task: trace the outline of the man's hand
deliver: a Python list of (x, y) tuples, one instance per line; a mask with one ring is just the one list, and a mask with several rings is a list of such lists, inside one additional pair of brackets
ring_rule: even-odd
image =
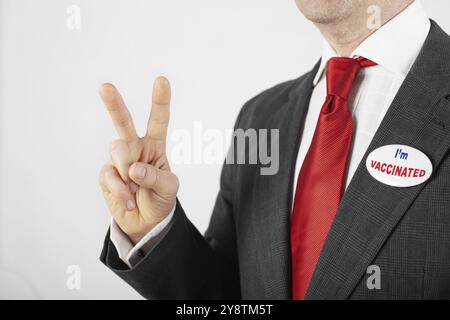
[(170, 111), (170, 84), (166, 78), (158, 77), (154, 83), (151, 112), (145, 136), (141, 138), (137, 135), (132, 118), (118, 90), (111, 84), (103, 84), (100, 88), (100, 94), (109, 112), (120, 138), (112, 143), (109, 150), (111, 162), (104, 166), (100, 174), (100, 183), (106, 202), (115, 221), (131, 240), (135, 244), (170, 213), (174, 206), (179, 185), (178, 178), (171, 172), (166, 155), (166, 140)]

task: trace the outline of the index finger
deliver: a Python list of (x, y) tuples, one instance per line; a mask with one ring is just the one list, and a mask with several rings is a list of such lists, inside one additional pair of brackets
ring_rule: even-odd
[(168, 80), (164, 77), (160, 76), (155, 80), (153, 88), (152, 99), (152, 104), (150, 117), (148, 122), (147, 131), (147, 136), (153, 139), (160, 140), (166, 140), (168, 126), (169, 122), (170, 114), (170, 107), (171, 93), (170, 84)]
[(112, 119), (113, 123), (120, 138), (126, 141), (134, 140), (138, 138), (135, 127), (133, 123), (131, 115), (128, 110), (124, 102), (122, 97), (119, 92), (114, 85), (107, 83), (102, 84), (99, 90), (100, 95), (104, 103), (107, 108)]

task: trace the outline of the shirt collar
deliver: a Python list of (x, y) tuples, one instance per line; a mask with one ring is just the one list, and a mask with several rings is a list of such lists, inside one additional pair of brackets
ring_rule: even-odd
[[(360, 44), (351, 55), (353, 57), (361, 56), (373, 61), (388, 70), (406, 77), (409, 71), (417, 57), (429, 32), (431, 24), (419, 0), (415, 0), (412, 4), (408, 6), (405, 10), (386, 23), (373, 33)], [(323, 51), (320, 66), (314, 80), (314, 85), (316, 85), (322, 77), (329, 59), (338, 56), (334, 50), (325, 39), (323, 42)]]

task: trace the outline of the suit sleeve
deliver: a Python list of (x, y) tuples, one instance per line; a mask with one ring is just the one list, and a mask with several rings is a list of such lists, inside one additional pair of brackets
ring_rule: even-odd
[(175, 210), (173, 218), (165, 235), (153, 249), (149, 252), (136, 264), (129, 268), (120, 258), (108, 232), (100, 258), (102, 262), (143, 296), (148, 299), (240, 299), (240, 291), (235, 227), (233, 213), (233, 193), (231, 187), (233, 183), (233, 166), (224, 164), (221, 175), (220, 187), (208, 229), (203, 237), (187, 217), (181, 205), (178, 201)]

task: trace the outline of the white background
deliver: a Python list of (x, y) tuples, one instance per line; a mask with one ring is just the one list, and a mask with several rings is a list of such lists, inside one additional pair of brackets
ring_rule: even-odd
[[(200, 120), (203, 127), (223, 130), (231, 128), (242, 104), (261, 91), (277, 83), (294, 78), (310, 70), (320, 55), (321, 39), (314, 27), (298, 12), (293, 0), (45, 0), (0, 0), (0, 298), (83, 299), (140, 298), (137, 294), (97, 260), (110, 219), (97, 183), (99, 170), (107, 158), (107, 146), (116, 136), (108, 115), (97, 95), (98, 84), (113, 81), (122, 91), (140, 132), (144, 132), (148, 116), (152, 81), (160, 73), (171, 79), (173, 91), (171, 129), (182, 128), (192, 131), (195, 122)], [(206, 228), (218, 188), (220, 165), (200, 164), (174, 164), (173, 169), (181, 181), (180, 199), (189, 217), (202, 233)], [(450, 31), (450, 2), (446, 0), (422, 0), (428, 12), (445, 30)], [(66, 269), (69, 265), (78, 265), (81, 269), (81, 290), (68, 290)], [(81, 30), (67, 29), (67, 7), (73, 4), (81, 7)]]

